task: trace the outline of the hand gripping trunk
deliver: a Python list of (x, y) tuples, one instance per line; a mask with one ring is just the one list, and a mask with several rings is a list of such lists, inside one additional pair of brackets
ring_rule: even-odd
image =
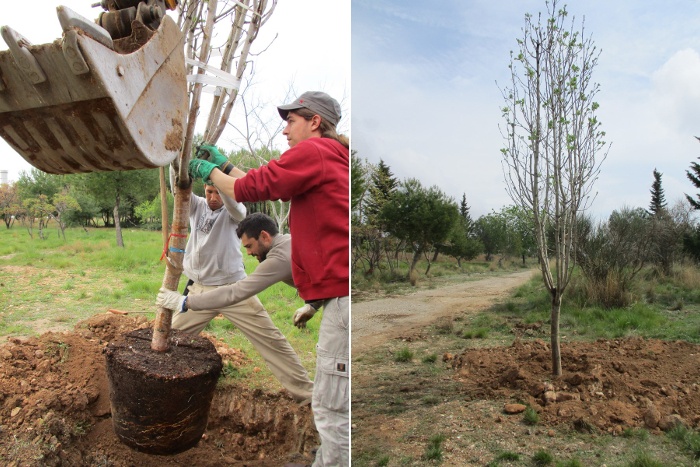
[(4, 26), (0, 31), (10, 50), (0, 52), (0, 136), (28, 162), (41, 171), (55, 174), (142, 169), (167, 165), (178, 155), (184, 138), (187, 109), (187, 96), (183, 36), (172, 19), (165, 15), (154, 32), (141, 23), (134, 22), (130, 37), (113, 40), (107, 31), (60, 5), (57, 10), (64, 37), (51, 43), (34, 46), (11, 28)]

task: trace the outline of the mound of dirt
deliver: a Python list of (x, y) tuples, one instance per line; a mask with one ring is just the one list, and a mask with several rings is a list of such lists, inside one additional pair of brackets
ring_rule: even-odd
[(627, 428), (645, 428), (653, 430), (667, 430), (679, 423), (696, 428), (700, 426), (700, 346), (688, 343), (631, 338), (621, 340), (565, 343), (561, 345), (562, 377), (554, 378), (551, 373), (551, 353), (549, 344), (541, 340), (529, 341), (516, 340), (510, 347), (469, 349), (451, 359), (456, 375), (470, 399), (500, 399), (510, 403), (529, 405), (539, 413), (541, 424), (552, 426), (568, 424), (579, 430), (598, 430), (618, 434)]
[[(310, 450), (319, 443), (310, 408), (298, 406), (285, 392), (270, 393), (238, 386), (218, 387), (212, 404), (206, 433), (196, 447), (174, 456), (155, 456), (134, 451), (119, 440), (112, 427), (108, 384), (103, 348), (118, 336), (137, 329), (147, 328), (151, 324), (143, 317), (136, 317), (100, 314), (78, 324), (72, 332), (47, 333), (35, 338), (13, 338), (0, 347), (0, 459), (3, 465), (16, 466), (102, 465), (119, 466), (147, 465), (152, 466), (192, 465), (203, 466), (257, 466), (280, 465), (286, 462), (311, 462)], [(246, 359), (241, 352), (207, 335), (222, 357), (225, 365), (239, 366)]]

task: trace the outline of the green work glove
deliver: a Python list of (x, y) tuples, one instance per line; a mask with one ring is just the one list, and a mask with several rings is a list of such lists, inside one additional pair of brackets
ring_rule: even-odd
[(188, 169), (190, 177), (194, 179), (201, 178), (206, 184), (211, 185), (210, 176), (211, 172), (218, 166), (211, 162), (201, 159), (192, 159), (189, 163)]
[(228, 159), (220, 153), (216, 147), (212, 145), (201, 145), (197, 152), (197, 158), (205, 160), (214, 163), (220, 170), (226, 174), (229, 174), (234, 167), (232, 163)]

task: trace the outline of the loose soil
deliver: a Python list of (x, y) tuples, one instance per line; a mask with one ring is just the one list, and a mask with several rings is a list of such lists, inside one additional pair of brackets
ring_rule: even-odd
[[(99, 314), (79, 323), (72, 332), (49, 332), (33, 338), (12, 338), (0, 348), (0, 464), (11, 466), (141, 466), (279, 466), (287, 462), (309, 463), (312, 459), (311, 451), (318, 443), (310, 407), (297, 405), (285, 391), (275, 393), (249, 389), (243, 386), (221, 385), (216, 389), (206, 431), (198, 445), (182, 453), (170, 456), (151, 455), (135, 451), (124, 444), (117, 438), (112, 425), (108, 383), (103, 352), (108, 343), (135, 329), (145, 329), (151, 326), (146, 318), (109, 314)], [(216, 348), (226, 367), (238, 367), (245, 359), (241, 352), (205, 334)]]
[[(637, 338), (561, 343), (563, 374), (559, 379), (551, 375), (551, 357), (548, 326), (511, 323), (513, 337), (506, 345), (486, 346), (482, 340), (454, 338), (454, 324), (470, 320), (477, 313), (510, 296), (514, 288), (536, 274), (530, 271), (472, 281), (437, 289), (420, 291), (404, 296), (352, 304), (352, 420), (353, 464), (373, 465), (384, 456), (383, 465), (420, 465), (432, 435), (445, 435), (442, 465), (484, 465), (495, 460), (497, 454), (507, 451), (530, 455), (543, 447), (557, 455), (556, 459), (587, 458), (583, 465), (604, 465), (605, 458), (595, 461), (596, 438), (609, 435), (610, 452), (624, 450), (622, 433), (643, 429), (657, 435), (681, 422), (688, 428), (700, 428), (700, 345)], [(663, 465), (694, 465), (689, 456), (668, 453)], [(526, 425), (522, 411), (529, 405), (540, 416), (536, 425)], [(413, 352), (412, 362), (398, 362), (393, 355), (407, 347)], [(430, 364), (423, 357), (438, 352), (437, 362)]]

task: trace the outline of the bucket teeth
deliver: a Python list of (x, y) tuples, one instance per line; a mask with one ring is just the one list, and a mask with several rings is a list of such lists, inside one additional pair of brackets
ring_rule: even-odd
[(0, 29), (0, 33), (6, 43), (17, 65), (32, 84), (38, 84), (46, 81), (46, 75), (36, 59), (31, 53), (28, 48), (31, 44), (26, 38), (8, 26), (4, 26)]
[(61, 5), (57, 7), (57, 15), (64, 33), (76, 29), (80, 30), (86, 35), (94, 40), (113, 50), (113, 42), (111, 37), (107, 31), (94, 22), (89, 20), (75, 12), (69, 8)]

